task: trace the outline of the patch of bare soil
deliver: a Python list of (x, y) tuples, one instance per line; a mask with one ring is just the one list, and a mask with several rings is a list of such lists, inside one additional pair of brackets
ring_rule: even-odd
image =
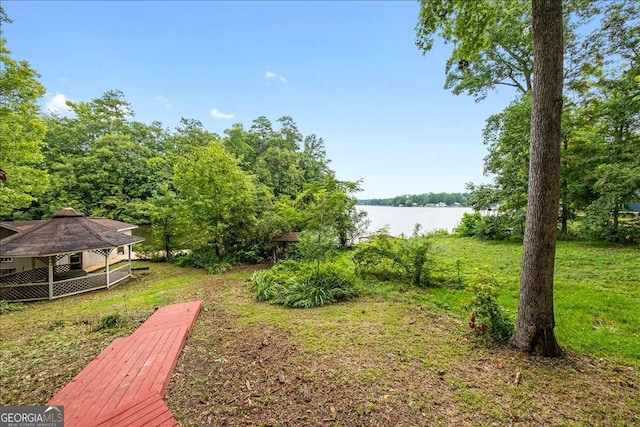
[(364, 425), (413, 425), (422, 419), (419, 413), (411, 414), (387, 404), (388, 395), (381, 394), (377, 387), (351, 380), (344, 370), (351, 370), (350, 366), (335, 364), (336, 360), (320, 359), (294, 345), (287, 335), (277, 329), (253, 326), (242, 328), (233, 327), (228, 314), (218, 308), (210, 308), (206, 316), (193, 331), (175, 370), (166, 398), (170, 407), (185, 426), (215, 425), (226, 426), (269, 426)]
[[(629, 367), (613, 366), (604, 361), (570, 353), (566, 359), (551, 360), (528, 357), (504, 347), (487, 348), (465, 334), (460, 321), (419, 307), (404, 307), (391, 334), (383, 325), (345, 324), (339, 329), (327, 329), (322, 338), (339, 342), (338, 351), (313, 351), (304, 347), (293, 328), (290, 333), (276, 326), (240, 322), (232, 307), (226, 306), (215, 297), (224, 281), (214, 281), (208, 289), (211, 294), (177, 364), (165, 400), (183, 426), (375, 426), (580, 425), (640, 425), (640, 409), (638, 372)], [(324, 314), (321, 310), (291, 310), (292, 323), (298, 325), (310, 322), (317, 325)], [(248, 304), (253, 304), (242, 289), (235, 288), (233, 292)], [(373, 306), (380, 311), (391, 300)], [(370, 301), (361, 303), (368, 310), (372, 308)]]

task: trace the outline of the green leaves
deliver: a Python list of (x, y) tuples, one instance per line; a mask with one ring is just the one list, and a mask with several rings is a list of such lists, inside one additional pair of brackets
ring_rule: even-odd
[(390, 278), (394, 275), (394, 269), (400, 270), (407, 281), (416, 286), (428, 284), (429, 265), (434, 248), (434, 236), (429, 234), (420, 235), (418, 225), (412, 237), (401, 236), (397, 238), (388, 236), (385, 230), (381, 230), (373, 237), (372, 242), (363, 244), (358, 246), (353, 256), (353, 260), (356, 265), (357, 270), (364, 274), (371, 274), (378, 277)]
[(174, 168), (174, 180), (176, 187), (185, 203), (183, 212), (192, 230), (193, 243), (197, 246), (213, 245), (219, 253), (228, 252), (243, 241), (256, 219), (256, 189), (250, 177), (240, 169), (235, 158), (228, 153), (222, 145), (214, 142), (205, 147), (196, 147), (191, 155), (177, 159)]
[(434, 37), (439, 36), (447, 43), (453, 43), (454, 48), (450, 57), (446, 64), (446, 77), (445, 88), (452, 89), (454, 94), (466, 93), (472, 96), (478, 101), (485, 98), (489, 90), (501, 85), (512, 87), (521, 93), (525, 93), (531, 90), (533, 69), (533, 53), (530, 27), (531, 17), (530, 3), (524, 0), (474, 1), (466, 1), (422, 0), (419, 22), (416, 28), (416, 45), (425, 54), (433, 48)]
[(44, 95), (45, 90), (38, 80), (39, 76), (26, 61), (17, 61), (11, 58), (4, 37), (0, 39), (0, 167), (6, 172), (7, 182), (0, 182), (0, 218), (10, 218), (15, 210), (28, 207), (33, 200), (46, 191), (49, 183), (47, 173), (41, 169), (43, 140), (45, 133), (45, 128), (39, 116), (40, 111), (37, 100)]

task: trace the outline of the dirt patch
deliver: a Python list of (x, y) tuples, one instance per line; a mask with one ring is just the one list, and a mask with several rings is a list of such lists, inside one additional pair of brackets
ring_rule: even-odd
[[(221, 280), (207, 288), (212, 292), (177, 365), (165, 399), (183, 426), (312, 426), (521, 425), (633, 425), (640, 420), (640, 404), (638, 400), (638, 373), (631, 368), (611, 365), (607, 362), (570, 353), (566, 359), (552, 360), (528, 357), (504, 347), (487, 348), (465, 332), (464, 323), (447, 315), (395, 301), (364, 300), (339, 306), (310, 310), (286, 310), (250, 301), (245, 284), (225, 285)], [(275, 310), (276, 320), (257, 321), (248, 317), (244, 305), (266, 311)], [(372, 310), (376, 316), (367, 317)]]
[[(212, 425), (235, 426), (268, 426), (363, 425), (412, 425), (423, 423), (424, 417), (417, 411), (391, 404), (390, 393), (395, 393), (393, 389), (382, 390), (382, 384), (375, 384), (374, 374), (367, 375), (377, 363), (371, 361), (354, 367), (351, 360), (336, 360), (332, 357), (318, 357), (294, 344), (289, 335), (276, 328), (252, 326), (239, 328), (234, 326), (233, 317), (218, 308), (210, 307), (193, 332), (179, 360), (165, 399), (184, 426)], [(403, 388), (399, 377), (397, 388)]]

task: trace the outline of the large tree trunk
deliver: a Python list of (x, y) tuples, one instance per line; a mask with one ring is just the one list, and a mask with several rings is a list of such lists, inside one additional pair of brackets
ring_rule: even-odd
[(534, 63), (533, 101), (531, 128), (530, 164), (527, 217), (525, 229), (524, 248), (520, 287), (519, 305), (515, 333), (511, 341), (514, 346), (523, 350), (547, 356), (557, 356), (563, 354), (554, 336), (553, 282), (560, 186), (561, 123), (563, 71), (563, 35), (562, 0), (532, 0)]

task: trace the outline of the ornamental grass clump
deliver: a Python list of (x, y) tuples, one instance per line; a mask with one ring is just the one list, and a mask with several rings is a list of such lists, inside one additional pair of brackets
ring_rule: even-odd
[(333, 263), (324, 264), (319, 269), (313, 263), (305, 262), (293, 262), (289, 261), (275, 266), (271, 270), (258, 272), (253, 275), (252, 280), (251, 290), (257, 301), (268, 301), (272, 303), (295, 308), (308, 308), (326, 305), (355, 298), (358, 294), (355, 284), (355, 276), (343, 266)]

